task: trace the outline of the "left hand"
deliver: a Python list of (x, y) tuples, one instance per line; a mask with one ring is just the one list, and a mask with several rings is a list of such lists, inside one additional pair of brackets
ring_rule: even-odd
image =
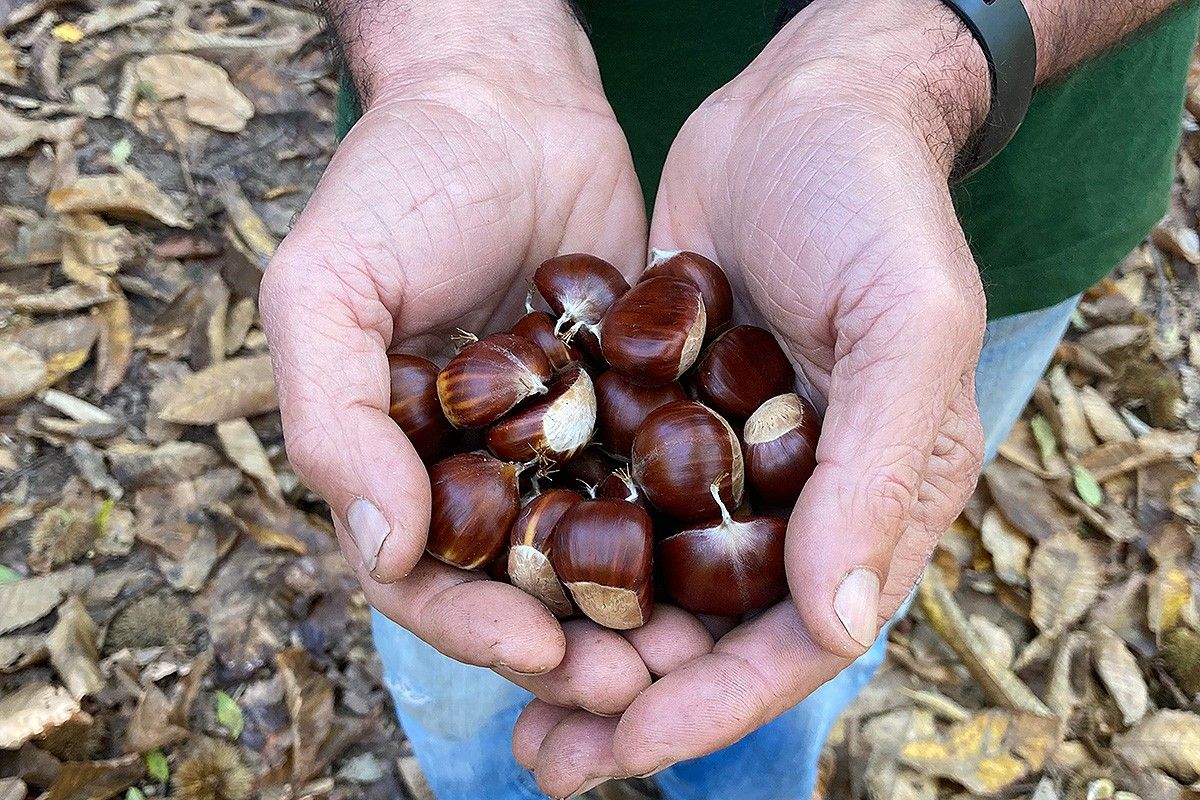
[(706, 101), (684, 126), (666, 163), (649, 239), (656, 249), (691, 249), (714, 256), (730, 273), (742, 320), (764, 322), (775, 330), (818, 404), (827, 406), (816, 470), (792, 513), (786, 545), (791, 597), (719, 638), (713, 649), (664, 675), (614, 719), (533, 702), (517, 723), (513, 749), (551, 796), (568, 796), (604, 778), (646, 774), (727, 746), (789, 709), (863, 653), (913, 588), (942, 533), (960, 512), (975, 484), (982, 458), (982, 439), (973, 381), (985, 320), (982, 286), (951, 202), (947, 180), (954, 153), (986, 113), (989, 91), (982, 53), (953, 16), (938, 0), (876, 0), (848, 15), (842, 4), (817, 1), (788, 25), (741, 75)]

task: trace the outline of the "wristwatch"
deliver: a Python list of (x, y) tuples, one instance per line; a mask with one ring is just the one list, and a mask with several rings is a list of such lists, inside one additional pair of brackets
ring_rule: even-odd
[[(1036, 62), (1036, 43), (1032, 26), (1022, 0), (940, 0), (955, 12), (981, 46), (989, 66), (991, 78), (991, 102), (986, 121), (972, 136), (957, 157), (951, 180), (958, 181), (976, 172), (988, 163), (1011, 141), (1027, 113), (1035, 84)], [(775, 27), (777, 31), (814, 0), (782, 0)]]
[(988, 62), (991, 78), (991, 101), (988, 114), (983, 124), (970, 138), (958, 156), (951, 179), (960, 180), (976, 172), (993, 159), (1013, 138), (1027, 113), (1035, 84), (1036, 64), (1036, 43), (1032, 25), (1022, 0), (941, 0), (958, 15), (980, 45)]

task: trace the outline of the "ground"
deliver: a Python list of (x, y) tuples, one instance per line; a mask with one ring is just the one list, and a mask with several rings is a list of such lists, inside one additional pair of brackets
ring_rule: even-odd
[[(317, 18), (298, 0), (0, 3), (0, 660), (0, 798), (207, 798), (424, 797), (419, 771), (393, 718), (371, 643), (365, 605), (333, 541), (324, 506), (297, 481), (287, 464), (255, 300), (260, 273), (332, 153), (336, 83)], [(820, 796), (832, 798), (1179, 798), (1200, 796), (1200, 494), (1196, 481), (1200, 399), (1200, 330), (1196, 318), (1200, 135), (1187, 113), (1171, 214), (1111, 277), (1089, 293), (1029, 409), (937, 554), (910, 616), (892, 632), (887, 665), (835, 728), (822, 762)]]

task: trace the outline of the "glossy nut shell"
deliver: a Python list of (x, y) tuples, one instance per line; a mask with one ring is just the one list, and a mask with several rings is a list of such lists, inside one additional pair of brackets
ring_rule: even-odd
[(699, 399), (734, 421), (744, 420), (769, 398), (793, 391), (796, 377), (793, 367), (772, 333), (756, 326), (742, 325), (733, 328), (722, 334), (708, 346), (696, 364), (694, 383)]
[(523, 463), (539, 456), (553, 462), (565, 461), (583, 449), (591, 439), (595, 428), (597, 408), (591, 377), (581, 367), (575, 366), (552, 381), (547, 394), (530, 401), (490, 427), (484, 437), (489, 450), (499, 458)]
[(735, 508), (743, 501), (744, 473), (741, 448), (736, 435), (728, 423), (711, 409), (695, 401), (678, 401), (663, 406), (651, 413), (638, 431), (633, 443), (631, 465), (634, 479), (655, 507), (673, 517), (684, 522), (702, 522), (719, 518), (722, 511), (710, 493), (710, 486), (719, 479), (720, 497), (726, 506)]
[(622, 630), (639, 627), (649, 619), (653, 609), (653, 536), (652, 523), (646, 511), (624, 500), (584, 500), (567, 510), (555, 527), (552, 562), (559, 577), (568, 588), (577, 607), (592, 620), (605, 627)]
[(460, 428), (480, 428), (495, 422), (524, 399), (547, 391), (546, 383), (552, 375), (551, 366), (541, 348), (528, 339), (508, 333), (498, 333), (470, 343), (450, 361), (437, 377), (438, 396), (444, 415), (451, 424)]
[(700, 290), (706, 310), (706, 338), (710, 338), (725, 329), (732, 321), (733, 295), (729, 281), (721, 267), (711, 260), (699, 254), (687, 251), (671, 252), (655, 251), (653, 263), (643, 272), (639, 282), (655, 277), (668, 276), (685, 279), (692, 283)]
[(677, 380), (696, 360), (702, 347), (706, 326), (706, 314), (699, 290), (691, 283), (683, 279), (664, 276), (650, 279), (640, 283), (614, 303), (602, 322), (600, 329), (601, 349), (608, 364), (634, 381), (648, 385), (664, 385)]
[(659, 542), (656, 555), (659, 575), (669, 596), (682, 608), (697, 614), (731, 616), (770, 606), (787, 595), (788, 588), (784, 565), (784, 543), (787, 524), (783, 519), (753, 515), (687, 529)]
[(645, 386), (637, 383), (616, 370), (607, 370), (595, 379), (595, 389), (597, 408), (597, 439), (609, 453), (626, 459), (630, 456), (633, 440), (637, 430), (652, 411), (670, 402), (688, 399), (681, 383), (672, 382), (659, 386)]
[(520, 498), (518, 488), (518, 467), (482, 453), (468, 453), (449, 457), (432, 465), (429, 470), (431, 487), (431, 518), (427, 550), (435, 558), (464, 569), (483, 568), (497, 558), (507, 544), (512, 526), (520, 510)]
[(511, 532), (507, 574), (512, 583), (543, 602), (560, 619), (573, 613), (573, 606), (555, 572), (550, 558), (554, 546), (552, 534), (555, 526), (564, 513), (577, 503), (582, 502), (582, 497), (576, 493), (565, 489), (551, 489), (533, 498), (520, 512)]
[(794, 503), (816, 466), (816, 449), (820, 431), (820, 423), (815, 409), (807, 400), (794, 393), (787, 393), (769, 399), (747, 419), (743, 432), (743, 450), (747, 481), (753, 494), (767, 503), (782, 505)]
[(391, 390), (389, 416), (399, 425), (421, 458), (427, 462), (435, 460), (442, 454), (454, 432), (442, 411), (438, 398), (436, 383), (439, 370), (433, 362), (417, 356), (404, 354), (394, 354), (388, 356)]
[(555, 333), (555, 319), (543, 311), (533, 311), (528, 313), (513, 325), (510, 332), (528, 339), (538, 345), (542, 350), (554, 371), (560, 371), (575, 363), (582, 361), (582, 355), (579, 350), (563, 341)]

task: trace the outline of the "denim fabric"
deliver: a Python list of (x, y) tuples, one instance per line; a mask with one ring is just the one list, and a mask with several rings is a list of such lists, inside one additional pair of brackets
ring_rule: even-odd
[[(373, 613), (374, 636), (399, 719), (438, 800), (529, 800), (543, 797), (530, 774), (515, 763), (510, 746), (511, 726), (531, 695), (486, 669), (463, 665), (442, 655), (377, 613)], [(709, 756), (675, 765), (656, 776), (666, 800), (708, 800), (715, 797), (735, 797), (739, 800), (809, 800), (815, 778), (815, 766), (828, 733), (843, 709), (873, 676), (884, 657), (889, 624), (869, 651), (790, 711), (731, 746)], [(977, 373), (977, 396), (986, 436), (986, 455), (991, 459), (1026, 404), (1064, 332), (1078, 297), (1050, 308), (995, 320), (989, 324)]]

